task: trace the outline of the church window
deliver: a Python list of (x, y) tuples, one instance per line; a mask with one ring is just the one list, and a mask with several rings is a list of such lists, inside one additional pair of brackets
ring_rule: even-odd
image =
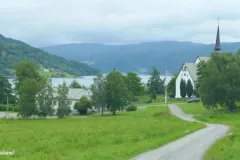
[(185, 65), (182, 70), (185, 71), (186, 71), (187, 67)]

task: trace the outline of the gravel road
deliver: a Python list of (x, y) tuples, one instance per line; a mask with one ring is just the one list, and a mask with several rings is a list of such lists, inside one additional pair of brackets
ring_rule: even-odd
[[(225, 136), (230, 127), (218, 124), (207, 124), (205, 123), (207, 127), (205, 128), (190, 134), (182, 138), (157, 149), (149, 151), (138, 156), (132, 159), (133, 160), (202, 160), (205, 152), (206, 152), (208, 148), (212, 145), (219, 139)], [(169, 107), (173, 115), (174, 115), (184, 120), (189, 121), (193, 121), (197, 122), (202, 123), (194, 119), (190, 116), (185, 114), (177, 105), (173, 104), (172, 103)]]

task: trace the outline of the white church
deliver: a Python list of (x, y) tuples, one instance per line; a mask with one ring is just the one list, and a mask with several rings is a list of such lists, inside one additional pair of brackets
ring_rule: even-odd
[[(181, 98), (180, 91), (180, 85), (181, 79), (185, 80), (187, 82), (189, 80), (190, 80), (193, 86), (193, 90), (194, 89), (196, 88), (197, 74), (197, 64), (201, 61), (207, 61), (211, 58), (209, 57), (202, 57), (198, 56), (194, 62), (195, 63), (184, 63), (181, 68), (176, 79), (176, 83), (175, 85), (176, 91), (175, 98)], [(221, 52), (220, 40), (219, 25), (218, 26), (216, 40), (215, 47), (214, 51), (210, 54), (217, 54)]]

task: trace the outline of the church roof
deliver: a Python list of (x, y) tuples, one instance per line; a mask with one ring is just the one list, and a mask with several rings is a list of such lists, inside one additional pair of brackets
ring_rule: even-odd
[(205, 62), (209, 60), (211, 57), (200, 57), (198, 58), (202, 61), (206, 61)]
[[(92, 94), (90, 90), (86, 89), (70, 88), (69, 89), (68, 96), (67, 96), (69, 100), (78, 100), (84, 96), (88, 98), (90, 98), (90, 97)], [(54, 97), (58, 96), (57, 95), (57, 89), (56, 87), (52, 88), (54, 89)]]
[(213, 50), (211, 54), (213, 54), (211, 55), (221, 53), (221, 49), (220, 38), (220, 31), (219, 26), (218, 24), (217, 32), (216, 41), (214, 51)]
[(197, 81), (197, 64), (195, 63), (185, 63), (185, 65), (192, 78), (193, 81)]
[(220, 33), (219, 29), (219, 25), (218, 24), (217, 34), (215, 46), (215, 51), (217, 51), (221, 50), (220, 39), (220, 35), (219, 31)]

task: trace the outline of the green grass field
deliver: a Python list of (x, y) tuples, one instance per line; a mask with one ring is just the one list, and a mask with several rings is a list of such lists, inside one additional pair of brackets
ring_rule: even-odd
[(224, 124), (231, 127), (229, 133), (233, 133), (233, 135), (231, 136), (227, 136), (220, 140), (211, 147), (207, 152), (204, 157), (204, 160), (239, 160), (240, 158), (240, 116), (239, 112), (237, 113), (225, 113), (219, 108), (212, 114), (206, 110), (202, 104), (203, 103), (191, 103), (189, 104), (182, 104), (177, 106), (179, 106), (183, 109), (185, 113), (192, 114), (199, 114), (201, 115), (196, 115), (195, 118), (201, 121), (210, 123), (219, 124)]
[(179, 107), (187, 114), (202, 114), (209, 113), (209, 111), (201, 104), (203, 103), (198, 102), (200, 103), (192, 103), (178, 104)]
[[(158, 102), (146, 103), (135, 103), (132, 105), (137, 106), (145, 106), (160, 105), (165, 105), (165, 101), (160, 101), (162, 102)], [(169, 104), (173, 104), (186, 103), (186, 101), (180, 100), (170, 100), (166, 103)]]
[[(147, 101), (149, 99), (149, 95), (144, 95), (146, 96), (139, 96), (137, 97), (139, 101)], [(157, 99), (164, 99), (164, 95), (157, 95)]]
[(100, 116), (84, 118), (75, 118), (48, 120), (0, 120), (0, 150), (15, 150), (15, 155), (7, 157), (2, 156), (1, 159), (11, 159), (24, 160), (28, 159), (45, 160), (66, 160), (70, 159), (83, 160), (123, 160), (128, 159), (148, 150), (156, 148), (169, 142), (177, 139), (185, 135), (204, 127), (204, 124), (183, 121), (167, 113), (168, 111), (167, 107), (162, 106), (160, 107), (150, 107), (143, 110), (142, 111), (126, 112), (119, 113), (120, 116), (110, 116), (100, 117)]

